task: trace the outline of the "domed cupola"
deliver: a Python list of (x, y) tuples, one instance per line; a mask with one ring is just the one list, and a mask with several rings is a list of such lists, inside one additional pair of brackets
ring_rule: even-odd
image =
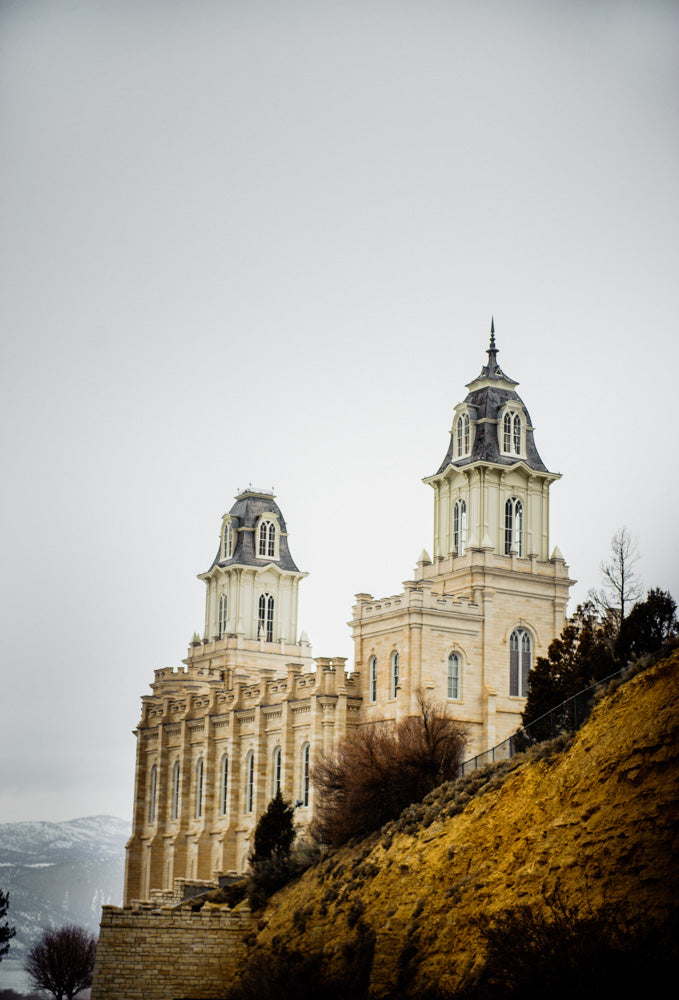
[(287, 530), (284, 518), (272, 492), (254, 490), (249, 488), (238, 494), (235, 503), (223, 518), (219, 549), (212, 564), (222, 567), (233, 565), (261, 567), (268, 563), (274, 563), (282, 570), (299, 572), (289, 550)]
[(483, 366), (479, 375), (467, 385), (469, 392), (464, 401), (456, 407), (448, 450), (436, 474), (440, 474), (451, 464), (461, 467), (480, 461), (509, 466), (521, 461), (536, 471), (547, 472), (534, 443), (533, 428), (528, 410), (515, 390), (519, 383), (506, 375), (497, 363), (498, 350), (495, 342), (494, 321), (492, 320), (487, 364)]
[(501, 555), (549, 559), (548, 487), (560, 476), (547, 470), (536, 448), (530, 414), (515, 389), (518, 382), (506, 375), (498, 364), (494, 325), (492, 320), (488, 360), (478, 376), (466, 385), (469, 391), (465, 399), (455, 407), (448, 450), (437, 472), (423, 480), (435, 490), (434, 552), (437, 556), (463, 555), (471, 548), (490, 549)]
[(253, 641), (272, 643), (296, 642), (299, 581), (307, 575), (299, 570), (290, 554), (286, 523), (273, 493), (249, 487), (237, 495), (233, 506), (222, 518), (218, 551), (208, 571), (200, 575), (207, 585), (205, 637), (219, 639), (237, 635)]

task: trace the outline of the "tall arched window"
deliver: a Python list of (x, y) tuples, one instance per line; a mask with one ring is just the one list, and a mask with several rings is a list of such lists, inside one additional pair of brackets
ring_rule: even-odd
[(172, 774), (172, 792), (171, 817), (174, 821), (178, 818), (179, 810), (180, 784), (180, 766), (179, 761), (175, 761)]
[(470, 450), (470, 421), (468, 412), (459, 416), (456, 423), (457, 439), (457, 456), (460, 457), (468, 455)]
[(310, 743), (305, 743), (302, 748), (302, 755), (301, 760), (302, 766), (301, 779), (301, 801), (303, 806), (309, 806), (310, 772)]
[(521, 501), (515, 497), (507, 499), (505, 506), (505, 554), (509, 555), (513, 551), (519, 556), (523, 556), (523, 507)]
[(222, 559), (229, 559), (232, 554), (232, 528), (230, 520), (225, 522), (223, 530), (222, 549)]
[(503, 425), (503, 451), (507, 453), (511, 453), (512, 433), (512, 419), (511, 414), (507, 412), (504, 416)]
[(220, 815), (226, 815), (228, 803), (228, 755), (224, 754), (221, 762), (220, 771)]
[(258, 540), (258, 556), (271, 557), (275, 557), (275, 549), (276, 529), (275, 524), (271, 521), (264, 520), (260, 522)]
[(258, 637), (263, 638), (268, 642), (273, 642), (274, 616), (274, 599), (272, 595), (268, 594), (263, 594), (259, 596), (258, 611)]
[(521, 453), (521, 419), (519, 414), (514, 414), (513, 421), (513, 442), (515, 454), (520, 455)]
[(155, 763), (151, 768), (149, 779), (149, 812), (148, 814), (149, 822), (155, 823), (156, 807), (157, 773), (157, 766)]
[(369, 699), (371, 703), (375, 703), (377, 699), (377, 660), (376, 656), (371, 656), (369, 663)]
[(195, 807), (195, 812), (196, 818), (201, 818), (202, 814), (203, 798), (203, 782), (204, 768), (203, 759), (202, 757), (198, 759), (196, 766), (196, 784)]
[(524, 629), (515, 629), (510, 636), (510, 695), (515, 696), (526, 697), (528, 692), (528, 675), (531, 668), (532, 647), (530, 634)]
[(219, 597), (218, 614), (218, 635), (220, 638), (224, 636), (226, 632), (227, 612), (227, 596), (223, 594)]
[(448, 657), (447, 692), (448, 699), (459, 699), (460, 695), (460, 656), (456, 653), (452, 651)]
[(397, 651), (393, 651), (391, 658), (391, 683), (390, 685), (391, 689), (390, 693), (392, 699), (397, 696), (397, 691), (399, 683), (399, 669), (400, 665), (399, 654)]
[(453, 514), (453, 549), (459, 557), (466, 553), (467, 534), (467, 516), (466, 501), (463, 499), (459, 499), (454, 503)]
[(281, 790), (282, 766), (282, 751), (280, 745), (274, 750), (273, 761), (273, 796), (275, 797)]
[(254, 802), (254, 753), (252, 750), (248, 752), (246, 759), (246, 780), (245, 811), (250, 814), (253, 810)]

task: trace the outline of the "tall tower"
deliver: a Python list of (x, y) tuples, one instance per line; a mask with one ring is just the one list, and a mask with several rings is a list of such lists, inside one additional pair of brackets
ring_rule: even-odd
[(434, 490), (434, 559), (423, 550), (412, 580), (404, 582), (404, 593), (377, 600), (370, 594), (357, 594), (352, 623), (355, 648), (355, 669), (359, 671), (363, 721), (396, 718), (418, 713), (417, 695), (422, 690), (470, 728), (470, 753), (482, 752), (507, 738), (520, 724), (530, 667), (563, 627), (571, 579), (558, 547), (549, 553), (549, 486), (561, 476), (547, 470), (536, 449), (529, 412), (514, 388), (518, 385), (498, 365), (493, 323), (487, 363), (468, 385), (468, 396), (455, 407), (449, 446), (438, 471), (424, 479)]
[(549, 486), (561, 476), (547, 470), (536, 449), (533, 433), (534, 429), (527, 408), (515, 390), (518, 383), (505, 374), (498, 364), (493, 322), (491, 334), (487, 363), (476, 378), (467, 384), (468, 396), (455, 407), (448, 450), (437, 472), (423, 480), (434, 489), (434, 557), (463, 556), (468, 548), (488, 550), (502, 555), (549, 560)]

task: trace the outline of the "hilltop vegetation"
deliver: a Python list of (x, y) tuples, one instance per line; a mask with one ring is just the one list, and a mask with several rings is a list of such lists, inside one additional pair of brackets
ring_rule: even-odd
[(679, 877), (673, 851), (679, 820), (679, 651), (626, 682), (601, 701), (582, 730), (458, 782), (443, 785), (378, 832), (335, 851), (296, 882), (275, 895), (261, 915), (259, 934), (250, 942), (246, 977), (232, 997), (282, 998), (293, 995), (360, 998), (533, 996), (536, 972), (544, 996), (605, 996), (598, 975), (621, 997), (641, 988), (656, 989), (649, 979), (677, 969), (676, 903)]

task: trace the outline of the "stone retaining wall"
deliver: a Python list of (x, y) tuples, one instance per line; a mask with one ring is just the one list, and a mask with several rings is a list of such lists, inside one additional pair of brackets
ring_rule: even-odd
[(217, 1000), (222, 997), (244, 954), (246, 934), (255, 930), (256, 922), (245, 905), (232, 910), (207, 904), (196, 913), (188, 906), (155, 908), (149, 903), (123, 908), (104, 905), (91, 1000)]

